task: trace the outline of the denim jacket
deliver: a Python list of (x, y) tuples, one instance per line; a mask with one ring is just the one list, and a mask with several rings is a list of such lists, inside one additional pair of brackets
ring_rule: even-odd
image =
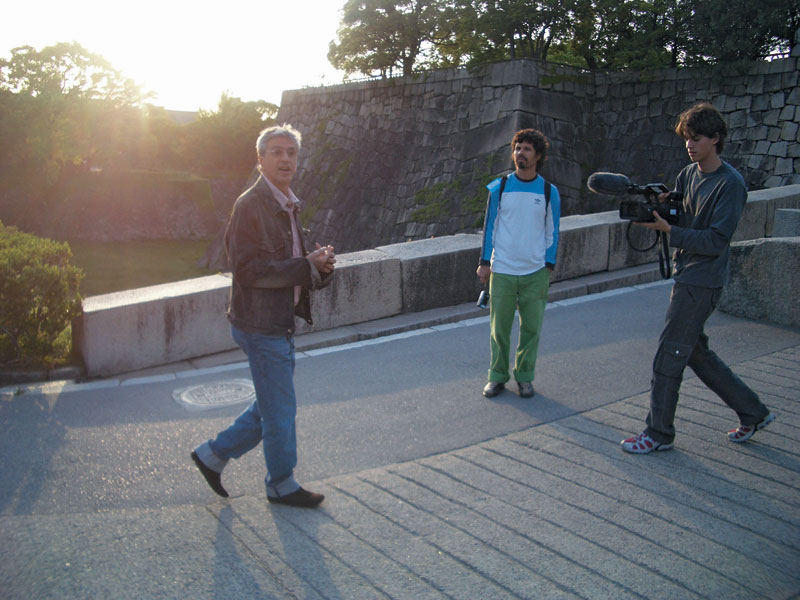
[[(293, 335), (295, 331), (295, 314), (313, 325), (309, 290), (323, 288), (331, 282), (333, 273), (321, 275), (306, 257), (292, 257), (293, 249), (290, 215), (279, 203), (263, 178), (259, 177), (255, 184), (243, 193), (235, 203), (225, 231), (225, 246), (233, 279), (228, 314), (228, 318), (234, 327), (246, 332), (268, 335)], [(299, 302), (294, 306), (294, 288), (298, 285), (302, 286)], [(304, 256), (307, 255), (300, 232)]]

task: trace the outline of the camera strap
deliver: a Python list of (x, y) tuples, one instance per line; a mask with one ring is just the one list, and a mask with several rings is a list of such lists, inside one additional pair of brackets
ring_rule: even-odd
[(668, 235), (666, 232), (658, 231), (658, 239), (660, 243), (659, 264), (660, 271), (663, 279), (669, 279), (672, 275), (672, 270), (669, 252), (669, 246)]
[(631, 238), (631, 233), (633, 222), (629, 221), (626, 228), (626, 238), (630, 248), (638, 252), (648, 252), (659, 244), (659, 267), (662, 278), (667, 279), (671, 278), (672, 274), (672, 269), (669, 248), (668, 234), (660, 231), (656, 231), (656, 237), (652, 244), (644, 248), (637, 247), (633, 242)]

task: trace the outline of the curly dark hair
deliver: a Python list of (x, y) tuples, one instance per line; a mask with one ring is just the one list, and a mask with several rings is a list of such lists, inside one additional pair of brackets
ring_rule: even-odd
[(685, 139), (696, 135), (700, 135), (711, 138), (718, 134), (719, 138), (716, 147), (717, 154), (721, 154), (724, 144), (724, 140), (728, 132), (727, 126), (723, 118), (717, 109), (711, 104), (707, 102), (703, 102), (696, 105), (681, 114), (675, 127), (675, 132)]
[(549, 142), (542, 132), (535, 129), (528, 128), (517, 131), (511, 142), (511, 146), (512, 154), (515, 147), (518, 143), (530, 143), (539, 156), (536, 167), (539, 172), (547, 157), (547, 152), (549, 148)]

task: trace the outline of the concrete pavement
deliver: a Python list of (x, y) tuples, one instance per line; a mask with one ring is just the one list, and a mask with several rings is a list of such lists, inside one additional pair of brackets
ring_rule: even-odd
[[(730, 363), (776, 414), (778, 420), (745, 444), (730, 444), (723, 432), (735, 425), (732, 412), (687, 371), (677, 416), (678, 437), (674, 451), (637, 457), (620, 452), (619, 440), (641, 430), (648, 403), (647, 393), (629, 394), (508, 434), (420, 458), (303, 482), (327, 497), (321, 508), (312, 511), (267, 505), (263, 493), (243, 493), (224, 501), (203, 490), (202, 502), (163, 501), (155, 504), (95, 506), (60, 511), (26, 507), (25, 498), (39, 496), (47, 484), (31, 474), (13, 480), (14, 494), (3, 495), (0, 514), (0, 598), (306, 598), (310, 599), (527, 598), (798, 598), (800, 592), (800, 331), (726, 317), (727, 325), (742, 333), (746, 356)], [(27, 438), (37, 438), (36, 414), (56, 405), (56, 394), (85, 395), (103, 385), (135, 385), (143, 396), (158, 383), (178, 376), (172, 367), (108, 381), (0, 390), (3, 455), (9, 456), (16, 415), (33, 413)], [(617, 290), (554, 303), (563, 323), (575, 323), (588, 345), (608, 324), (591, 318), (603, 303), (631, 313), (653, 300), (645, 291)], [(426, 316), (432, 327), (466, 318), (462, 327), (481, 327), (470, 305)], [(128, 425), (111, 415), (81, 434), (109, 438)], [(712, 346), (725, 358), (745, 355), (735, 340), (721, 343), (712, 336)], [(392, 334), (425, 326), (423, 318), (410, 316), (383, 330)], [(339, 344), (374, 338), (365, 324), (359, 332), (339, 332)], [(136, 469), (157, 473), (164, 458), (155, 452)], [(221, 372), (234, 367), (206, 362), (192, 367)], [(124, 473), (108, 472), (102, 476), (124, 487)], [(44, 453), (50, 439), (36, 439), (30, 451)], [(652, 307), (660, 323), (665, 306)], [(71, 471), (76, 465), (57, 463), (57, 468)], [(63, 418), (63, 429), (80, 427)], [(185, 475), (203, 483), (187, 466)], [(93, 404), (91, 410), (103, 413), (103, 404)], [(592, 396), (593, 389), (570, 390)], [(67, 435), (61, 443), (78, 443)], [(53, 430), (40, 428), (44, 438)]]

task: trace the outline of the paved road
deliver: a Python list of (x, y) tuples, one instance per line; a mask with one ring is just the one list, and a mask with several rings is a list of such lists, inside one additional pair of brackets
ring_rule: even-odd
[(172, 398), (175, 391), (193, 385), (249, 376), (239, 363), (217, 370), (68, 387), (36, 386), (17, 396), (12, 388), (0, 391), (0, 482), (0, 598), (637, 598), (790, 598), (800, 594), (800, 403), (800, 331), (714, 314), (707, 328), (714, 346), (778, 413), (778, 421), (744, 446), (733, 446), (719, 433), (734, 425), (734, 415), (691, 376), (684, 382), (675, 451), (654, 456), (629, 456), (619, 452), (618, 439), (641, 430), (646, 411), (649, 370), (670, 287), (651, 285), (556, 303), (547, 311), (533, 402), (508, 392), (491, 401), (482, 398), (488, 350), (488, 323), (482, 317), (362, 343), (304, 353), (297, 362), (300, 480), (329, 496), (318, 512), (269, 506), (263, 499), (263, 457), (257, 451), (228, 467), (224, 482), (234, 498), (222, 501), (209, 491), (187, 460), (188, 449), (228, 424), (241, 406), (193, 413)]

